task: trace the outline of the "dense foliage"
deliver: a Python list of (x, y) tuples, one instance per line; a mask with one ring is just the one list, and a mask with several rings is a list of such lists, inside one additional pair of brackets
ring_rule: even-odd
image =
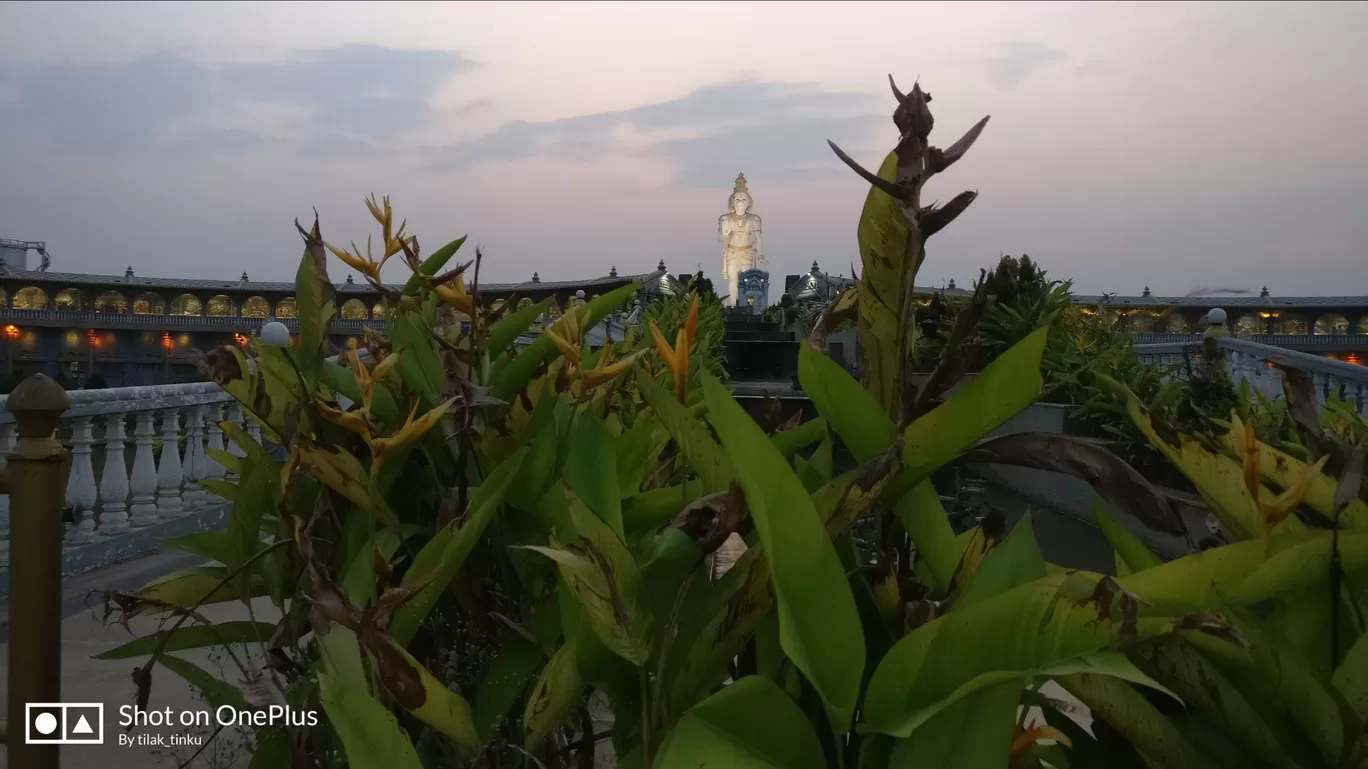
[[(1022, 464), (1085, 476), (1109, 504), (1156, 528), (1186, 536), (1185, 524), (1144, 476), (1092, 442), (1055, 435), (985, 436), (1047, 392), (1049, 357), (1083, 342), (1063, 334), (1054, 315), (1022, 335), (993, 325), (986, 289), (956, 314), (945, 346), (919, 381), (914, 282), (928, 239), (968, 208), (972, 192), (924, 207), (921, 186), (965, 155), (987, 119), (946, 150), (930, 146), (930, 97), (917, 86), (897, 99), (898, 146), (873, 173), (836, 151), (872, 185), (859, 224), (862, 276), (818, 316), (799, 356), (799, 381), (822, 416), (769, 434), (743, 411), (697, 350), (708, 323), (701, 298), (651, 311), (641, 335), (587, 350), (584, 333), (629, 299), (634, 286), (568, 308), (523, 350), (513, 344), (548, 307), (486, 308), (465, 264), (446, 270), (461, 240), (422, 259), (385, 203), (369, 203), (382, 229), (380, 256), (330, 249), (377, 284), (382, 262), (399, 255), (414, 274), (404, 292), (387, 292), (390, 326), (335, 362), (325, 359), (325, 329), (335, 311), (320, 227), (307, 230), (297, 284), (302, 343), (288, 348), (224, 348), (210, 357), (210, 371), (263, 428), (264, 444), (224, 423), (244, 457), (215, 452), (236, 480), (205, 485), (234, 503), (230, 528), (174, 543), (216, 563), (114, 598), (126, 614), (159, 613), (167, 629), (105, 653), (106, 658), (146, 657), (135, 676), (146, 703), (156, 664), (188, 679), (212, 701), (254, 708), (273, 698), (327, 714), (318, 726), (268, 727), (257, 734), (252, 769), (591, 766), (609, 739), (619, 767), (855, 767), (1364, 766), (1368, 759), (1368, 642), (1363, 625), (1368, 513), (1355, 481), (1362, 456), (1343, 420), (1328, 431), (1296, 419), (1309, 454), (1301, 459), (1279, 451), (1233, 418), (1218, 442), (1177, 430), (1115, 377), (1089, 369), (1090, 385), (1108, 393), (1141, 435), (1207, 499), (1234, 543), (1163, 564), (1100, 508), (1097, 520), (1116, 550), (1116, 575), (1065, 570), (1044, 562), (1028, 515), (1008, 531), (998, 516), (957, 537), (929, 480), (934, 471), (960, 460)], [(168, 652), (218, 644), (256, 649), (241, 661), (246, 686), (220, 679)], [(865, 380), (859, 382), (820, 351), (830, 329), (855, 321)], [(259, 596), (276, 604), (281, 620), (207, 623), (199, 608)], [(983, 317), (990, 360), (968, 384), (942, 398), (967, 368), (966, 340)], [(734, 534), (748, 547), (718, 580), (708, 557)], [(1091, 730), (1064, 714), (1046, 681), (1088, 706)], [(1000, 305), (1020, 312), (1029, 290)], [(838, 447), (856, 466), (836, 472)]]

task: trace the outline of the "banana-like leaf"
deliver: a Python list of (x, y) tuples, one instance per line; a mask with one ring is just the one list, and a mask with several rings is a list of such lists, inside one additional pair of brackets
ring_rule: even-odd
[(492, 357), (502, 354), (516, 341), (519, 336), (526, 332), (536, 320), (552, 303), (554, 297), (547, 297), (541, 301), (515, 311), (490, 326), (486, 339), (485, 348)]
[(966, 582), (964, 589), (954, 603), (954, 611), (966, 609), (1011, 589), (1046, 576), (1045, 562), (1034, 536), (1029, 514), (1023, 516), (1006, 538), (989, 552), (982, 564)]
[(1092, 507), (1092, 517), (1113, 549), (1116, 555), (1126, 566), (1130, 573), (1134, 573), (1158, 566), (1162, 563), (1130, 530), (1121, 524), (1098, 504), (1094, 503)]
[[(1075, 573), (1046, 576), (963, 609), (954, 610), (923, 625), (904, 637), (885, 655), (870, 682), (864, 701), (864, 729), (904, 737), (963, 696), (1009, 681), (1025, 682), (1034, 677), (1096, 672), (1158, 687), (1119, 654), (1108, 650), (1140, 638), (1171, 632), (1173, 621), (1140, 618), (1137, 599), (1121, 591), (1111, 578)], [(1022, 643), (1002, 644), (1003, 636), (1018, 638)]]
[(1187, 740), (1178, 728), (1162, 715), (1159, 710), (1139, 693), (1122, 680), (1099, 675), (1081, 674), (1061, 678), (1059, 682), (1093, 712), (1094, 717), (1104, 720), (1129, 740), (1151, 765), (1168, 769), (1207, 769), (1211, 766)]
[(396, 610), (389, 626), (389, 634), (402, 645), (407, 644), (462, 566), (502, 504), (509, 485), (518, 472), (527, 450), (523, 448), (493, 469), (483, 483), (472, 492), (469, 506), (463, 519), (451, 523), (436, 534), (418, 553), (401, 581), (401, 587), (422, 586), (415, 595)]
[(1194, 648), (1175, 637), (1167, 637), (1137, 646), (1131, 655), (1140, 669), (1176, 693), (1186, 705), (1188, 714), (1201, 728), (1218, 730), (1227, 734), (1242, 755), (1241, 765), (1260, 765), (1270, 767), (1296, 767), (1299, 763), (1286, 753), (1258, 712), (1216, 667)]
[(629, 533), (654, 528), (669, 522), (686, 506), (707, 493), (707, 488), (703, 481), (696, 479), (689, 479), (678, 485), (649, 490), (623, 500), (622, 509), (624, 528)]
[(228, 584), (220, 586), (228, 571), (226, 567), (216, 566), (206, 566), (165, 576), (137, 590), (136, 595), (152, 603), (139, 608), (133, 615), (152, 614), (162, 611), (156, 604), (166, 604), (187, 610), (197, 605), (206, 605), (241, 600), (248, 597), (256, 597), (268, 594), (268, 588), (264, 581), (254, 575), (250, 580), (249, 593), (245, 596), (242, 591), (240, 581), (234, 580)]
[(442, 362), (431, 341), (432, 331), (416, 313), (401, 313), (389, 321), (388, 333), (394, 351), (401, 355), (396, 369), (408, 386), (422, 395), (424, 399), (423, 408), (431, 408), (443, 399), (446, 391), (446, 378)]
[(543, 651), (539, 646), (520, 636), (510, 637), (498, 651), (490, 662), (478, 687), (474, 705), (474, 719), (481, 738), (486, 743), (490, 741), (512, 706), (520, 698), (545, 658)]
[(245, 621), (226, 621), (207, 625), (184, 625), (173, 630), (157, 631), (96, 655), (94, 659), (109, 660), (130, 658), (151, 655), (165, 639), (164, 651), (176, 651), (234, 644), (254, 643), (261, 639), (269, 638), (274, 631), (274, 625)]
[(363, 687), (358, 687), (339, 675), (321, 671), (318, 675), (320, 698), (329, 723), (342, 742), (350, 769), (423, 769), (420, 760), (413, 746), (393, 715)]
[(704, 483), (709, 493), (727, 489), (733, 478), (733, 469), (727, 455), (712, 437), (703, 421), (689, 414), (683, 405), (679, 404), (676, 398), (638, 368), (636, 372), (637, 384), (642, 396), (656, 413), (692, 469)]
[[(1278, 595), (1328, 581), (1335, 544), (1328, 532), (1320, 531), (1313, 537), (1273, 554), (1244, 579), (1228, 590), (1228, 600), (1240, 606), (1250, 606)], [(1341, 534), (1338, 538), (1338, 555), (1344, 572), (1354, 572), (1368, 567), (1368, 534)]]
[(819, 417), (803, 423), (793, 429), (779, 432), (771, 436), (772, 441), (783, 456), (790, 457), (799, 450), (826, 437), (827, 433), (827, 424), (824, 418)]
[(908, 736), (895, 742), (887, 764), (888, 769), (915, 769), (934, 766), (938, 769), (972, 769), (1007, 766), (1022, 687), (1022, 683), (1014, 681), (995, 685), (969, 695), (938, 713)]
[(559, 648), (551, 657), (542, 671), (528, 699), (524, 714), (525, 746), (530, 750), (541, 744), (550, 734), (554, 728), (566, 719), (579, 697), (582, 684), (576, 660), (576, 650), (573, 643), (567, 643)]
[(576, 415), (571, 426), (569, 440), (574, 449), (567, 453), (563, 474), (565, 482), (586, 505), (608, 525), (619, 538), (624, 537), (620, 495), (614, 440), (597, 416), (588, 411)]
[(739, 680), (699, 703), (683, 715), (654, 765), (662, 769), (710, 769), (714, 767), (733, 769), (821, 769), (826, 766), (822, 746), (802, 710), (775, 684), (760, 676), (748, 676)]
[[(468, 237), (463, 236), (448, 243), (424, 259), (419, 268), (421, 274), (431, 277), (437, 275), (438, 271), (457, 253)], [(404, 296), (415, 296), (422, 285), (422, 281), (417, 275), (413, 275), (407, 280), (403, 289)]]
[(895, 502), (895, 513), (914, 544), (918, 560), (926, 564), (940, 589), (948, 589), (965, 548), (957, 539), (945, 513), (937, 492), (929, 479), (921, 481)]
[(482, 743), (468, 702), (435, 677), (391, 638), (381, 638), (367, 644), (376, 661), (377, 677), (392, 700), (421, 721), (449, 738), (458, 745), (471, 750), (478, 748)]
[(321, 365), (328, 326), (336, 310), (333, 300), (335, 289), (327, 274), (327, 256), (317, 217), (311, 231), (307, 233), (296, 223), (296, 227), (305, 241), (305, 249), (297, 271), (295, 293), (301, 345), (298, 352), (298, 358), (304, 372), (314, 372)]
[(241, 475), (242, 471), (241, 460), (238, 456), (234, 455), (223, 449), (219, 449), (205, 446), (205, 452), (208, 457), (219, 464), (227, 472), (236, 475)]
[(858, 462), (866, 462), (886, 451), (896, 438), (897, 428), (893, 421), (870, 393), (834, 360), (807, 344), (801, 344), (798, 362), (798, 375), (803, 390), (812, 400), (818, 411), (840, 438)]
[[(901, 305), (910, 298), (903, 295), (908, 290), (924, 256), (924, 244), (919, 234), (911, 225), (899, 202), (878, 187), (871, 187), (866, 199), (858, 226), (858, 238), (862, 267), (859, 283), (859, 317), (857, 329), (858, 343), (864, 359), (865, 376), (870, 393), (887, 414), (892, 414), (899, 395), (895, 390), (898, 377), (898, 341), (902, 334), (899, 322)], [(890, 182), (896, 179), (898, 164), (897, 152), (892, 152), (885, 158), (878, 171), (879, 178)]]
[[(1333, 519), (1336, 511), (1334, 502), (1337, 483), (1331, 476), (1315, 470), (1313, 466), (1260, 441), (1257, 443), (1259, 465), (1263, 477), (1270, 480), (1282, 489), (1294, 488), (1309, 472), (1314, 474), (1302, 502), (1327, 519)], [(1368, 504), (1359, 499), (1351, 499), (1340, 513), (1343, 525), (1349, 528), (1368, 528)], [(1227, 449), (1237, 457), (1243, 457), (1243, 432), (1236, 423), (1221, 437)]]
[(1352, 645), (1332, 675), (1331, 683), (1361, 722), (1368, 723), (1368, 633), (1365, 633)]
[(845, 572), (807, 492), (780, 453), (719, 382), (704, 372), (702, 377), (709, 418), (730, 457), (767, 559), (779, 609), (781, 642), (786, 653), (817, 689), (837, 730), (844, 731), (850, 724), (864, 670), (864, 641), (862, 628)]
[(974, 443), (1035, 401), (1042, 392), (1041, 360), (1048, 335), (1048, 328), (1040, 328), (1007, 350), (967, 384), (943, 403), (915, 420), (904, 432), (903, 461), (917, 478), (924, 478), (970, 448)]
[(644, 665), (650, 656), (651, 646), (650, 636), (651, 622), (646, 597), (642, 592), (640, 571), (630, 552), (610, 527), (591, 512), (579, 499), (571, 497), (570, 512), (574, 527), (582, 539), (577, 545), (560, 545), (553, 536), (550, 547), (526, 546), (530, 550), (544, 555), (556, 563), (564, 580), (578, 601), (595, 633), (605, 646), (634, 665)]
[(296, 445), (299, 451), (299, 466), (322, 483), (345, 497), (352, 502), (365, 509), (376, 509), (377, 505), (370, 492), (370, 473), (351, 452), (334, 445), (327, 445), (301, 440)]

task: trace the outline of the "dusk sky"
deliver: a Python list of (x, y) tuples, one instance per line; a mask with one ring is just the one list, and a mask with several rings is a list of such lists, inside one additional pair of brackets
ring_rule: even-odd
[(775, 283), (813, 263), (846, 275), (858, 259), (855, 230), (867, 186), (832, 155), (827, 138), (872, 168), (896, 142), (887, 73), (908, 89), (916, 78), (934, 95), (935, 143), (946, 147), (985, 113), (993, 117), (971, 154), (931, 185), (934, 199), (977, 188), (981, 198), (932, 242), (919, 284), (967, 283), (1002, 253), (1029, 254), (1081, 292), (1183, 294), (1199, 286), (1270, 290), (1276, 295), (1368, 293), (1368, 4), (809, 3), (185, 4), (0, 2), (0, 237), (47, 241), (55, 270), (170, 277), (291, 279), (302, 248), (292, 222), (320, 211), (324, 238), (341, 245), (375, 231), (361, 202), (368, 193), (387, 194), (428, 252), (462, 233), (486, 249), (486, 280), (565, 279), (650, 271), (662, 258), (673, 271), (721, 271), (716, 228), (738, 171), (747, 174)]

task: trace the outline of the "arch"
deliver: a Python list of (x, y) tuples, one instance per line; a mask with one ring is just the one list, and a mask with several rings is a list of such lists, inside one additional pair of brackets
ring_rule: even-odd
[(1166, 330), (1170, 333), (1189, 333), (1191, 329), (1188, 319), (1180, 313), (1176, 312), (1172, 312), (1167, 317), (1165, 323)]
[(341, 318), (345, 320), (360, 320), (369, 318), (369, 312), (366, 306), (361, 300), (353, 298), (343, 303), (340, 309)]
[(164, 315), (166, 310), (165, 300), (160, 295), (153, 293), (143, 293), (135, 296), (132, 304), (133, 314)]
[(1364, 335), (1368, 335), (1368, 315), (1361, 317), (1356, 325), (1356, 334)]
[(0, 307), (8, 307), (8, 292), (2, 287), (0, 287)]
[(1308, 334), (1308, 329), (1307, 322), (1303, 316), (1293, 313), (1286, 313), (1280, 318), (1276, 324), (1276, 333), (1281, 334)]
[(93, 308), (96, 313), (127, 313), (128, 309), (128, 302), (124, 295), (116, 291), (105, 291), (96, 296), (93, 303)]
[(377, 302), (372, 309), (372, 318), (378, 320), (382, 320), (386, 318), (387, 314), (385, 306), (383, 302)]
[(58, 292), (53, 299), (53, 309), (81, 311), (88, 309), (88, 303), (84, 292), (77, 288), (69, 287)]
[(1128, 316), (1126, 325), (1128, 330), (1133, 333), (1147, 333), (1152, 329), (1155, 319), (1152, 314), (1145, 312), (1137, 312)]
[(1349, 322), (1347, 318), (1341, 314), (1335, 313), (1328, 313), (1317, 318), (1314, 324), (1313, 333), (1317, 335), (1349, 334)]
[(1247, 313), (1238, 317), (1235, 323), (1234, 330), (1236, 334), (1259, 334), (1264, 333), (1264, 322), (1257, 314), (1251, 313)]
[(297, 305), (295, 297), (291, 296), (282, 299), (276, 304), (275, 316), (278, 318), (297, 318)]
[(235, 316), (237, 313), (237, 308), (233, 300), (229, 297), (225, 295), (216, 295), (208, 300), (206, 307), (206, 315), (220, 317)]
[(43, 289), (33, 286), (27, 286), (15, 293), (12, 305), (13, 309), (34, 310), (43, 310), (48, 309), (48, 298), (46, 293)]
[(243, 301), (241, 313), (243, 317), (262, 318), (266, 317), (270, 315), (270, 302), (263, 297), (259, 296), (252, 296)]
[(170, 315), (189, 316), (199, 316), (203, 314), (203, 307), (201, 301), (196, 297), (190, 294), (182, 294), (172, 299)]
[(520, 311), (532, 306), (534, 301), (528, 297), (521, 297), (516, 304), (516, 310)]

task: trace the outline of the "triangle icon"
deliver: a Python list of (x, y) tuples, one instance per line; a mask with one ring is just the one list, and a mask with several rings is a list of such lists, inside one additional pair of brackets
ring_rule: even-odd
[(72, 729), (72, 734), (94, 734), (94, 731), (85, 716), (86, 715), (81, 715), (77, 723)]

